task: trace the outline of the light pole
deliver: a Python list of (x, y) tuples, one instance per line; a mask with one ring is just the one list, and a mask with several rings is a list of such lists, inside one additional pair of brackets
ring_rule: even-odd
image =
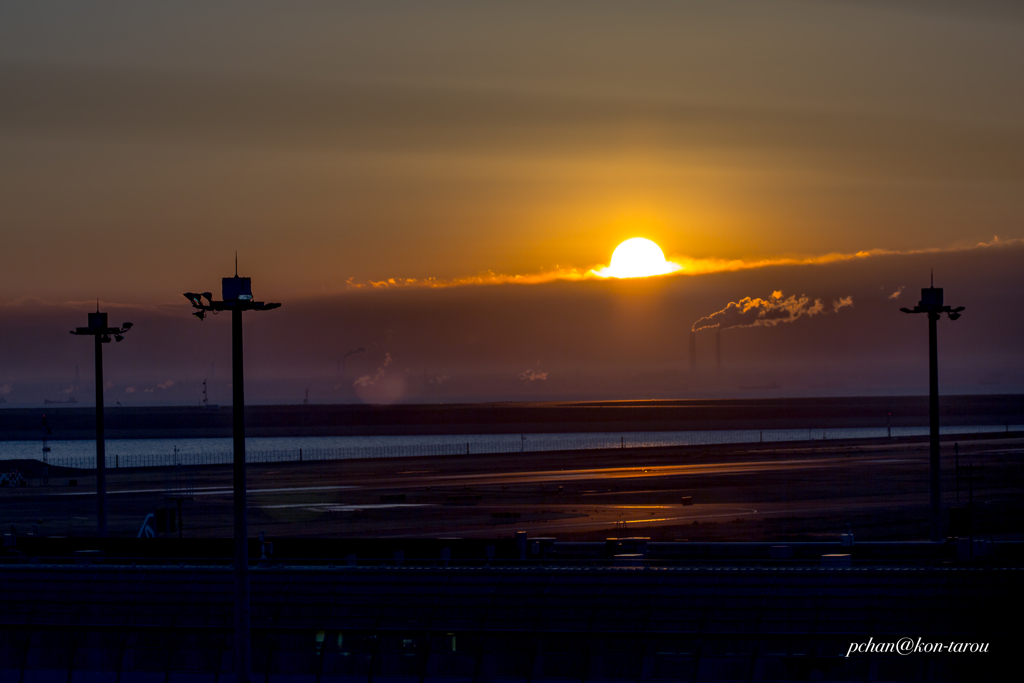
[(937, 322), (943, 313), (947, 314), (950, 320), (957, 320), (965, 308), (961, 307), (954, 308), (943, 305), (943, 289), (934, 287), (933, 275), (930, 288), (923, 288), (920, 302), (914, 309), (900, 308), (903, 313), (926, 313), (929, 321), (929, 381), (930, 386), (929, 403), (930, 425), (930, 532), (931, 540), (939, 542), (942, 538), (941, 509), (939, 417), (937, 339)]
[(126, 322), (119, 328), (108, 328), (107, 313), (99, 311), (97, 302), (97, 312), (88, 314), (88, 326), (75, 328), (70, 334), (94, 336), (95, 354), (96, 416), (96, 458), (97, 486), (97, 532), (100, 537), (107, 537), (107, 516), (106, 507), (104, 419), (102, 350), (102, 344), (111, 342), (111, 334), (117, 342), (123, 341), (123, 335), (132, 327), (132, 323)]
[(197, 310), (193, 314), (202, 321), (208, 312), (230, 311), (232, 316), (233, 452), (234, 565), (235, 569), (235, 663), (236, 683), (250, 683), (251, 678), (249, 586), (247, 572), (248, 568), (245, 445), (244, 384), (242, 311), (262, 311), (280, 307), (281, 303), (265, 303), (252, 300), (251, 278), (237, 276), (237, 257), (235, 277), (222, 278), (222, 301), (213, 301), (211, 292), (199, 293), (188, 292), (183, 294)]

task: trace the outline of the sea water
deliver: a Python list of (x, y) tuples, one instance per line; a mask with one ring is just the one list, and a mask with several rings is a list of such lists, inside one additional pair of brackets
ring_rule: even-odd
[[(928, 426), (915, 427), (871, 428), (733, 430), (705, 430), (658, 432), (622, 432), (511, 434), (472, 434), (393, 436), (250, 437), (246, 439), (247, 461), (256, 463), (364, 458), (378, 458), (531, 452), (756, 443), (800, 442), (928, 435)], [(111, 439), (106, 441), (107, 467), (163, 466), (181, 464), (226, 464), (232, 461), (232, 438), (181, 438), (177, 439)], [(0, 441), (0, 460), (19, 459), (36, 459), (63, 466), (90, 467), (95, 465), (95, 440), (52, 440), (47, 443), (51, 451), (44, 453), (42, 441)], [(948, 435), (1024, 430), (1024, 425), (943, 426), (940, 433)]]

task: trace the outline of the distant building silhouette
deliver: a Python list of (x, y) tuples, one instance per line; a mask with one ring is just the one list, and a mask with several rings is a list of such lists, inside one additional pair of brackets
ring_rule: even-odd
[(721, 333), (721, 326), (715, 328), (715, 343), (716, 365), (716, 373), (720, 375), (722, 370)]
[(689, 334), (689, 371), (692, 376), (696, 374), (697, 357), (696, 342), (696, 333), (691, 330)]

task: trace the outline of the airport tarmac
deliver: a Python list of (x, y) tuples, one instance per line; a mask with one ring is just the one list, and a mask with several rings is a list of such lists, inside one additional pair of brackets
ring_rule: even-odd
[[(253, 537), (263, 530), (271, 537), (505, 537), (520, 529), (534, 536), (554, 536), (562, 540), (599, 540), (609, 536), (648, 536), (655, 540), (729, 541), (834, 540), (850, 529), (859, 540), (924, 540), (928, 532), (928, 443), (867, 443), (850, 441), (814, 445), (686, 447), (249, 465), (248, 472), (249, 527)], [(188, 469), (107, 470), (110, 536), (136, 536), (146, 515), (161, 507), (174, 508), (182, 497), (183, 537), (229, 537), (232, 532), (231, 467), (211, 466)], [(975, 535), (1000, 540), (1024, 540), (1024, 438), (959, 440), (960, 478), (956, 478), (954, 444), (943, 442), (943, 508), (975, 502)], [(3, 528), (43, 535), (87, 536), (95, 533), (95, 478), (88, 473), (65, 472), (58, 476), (31, 479), (27, 488), (1, 490)]]

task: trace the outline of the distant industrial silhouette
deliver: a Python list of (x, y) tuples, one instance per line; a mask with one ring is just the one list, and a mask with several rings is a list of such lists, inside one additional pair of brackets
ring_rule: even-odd
[(343, 380), (347, 379), (346, 362), (348, 357), (364, 353), (366, 350), (364, 346), (359, 346), (358, 348), (348, 351), (339, 359), (340, 369), (340, 379)]
[(721, 327), (715, 327), (715, 342), (716, 364), (716, 373), (720, 375), (722, 371), (722, 360), (721, 337)]
[(697, 358), (696, 339), (696, 333), (692, 329), (689, 333), (689, 371), (692, 378), (696, 373)]

